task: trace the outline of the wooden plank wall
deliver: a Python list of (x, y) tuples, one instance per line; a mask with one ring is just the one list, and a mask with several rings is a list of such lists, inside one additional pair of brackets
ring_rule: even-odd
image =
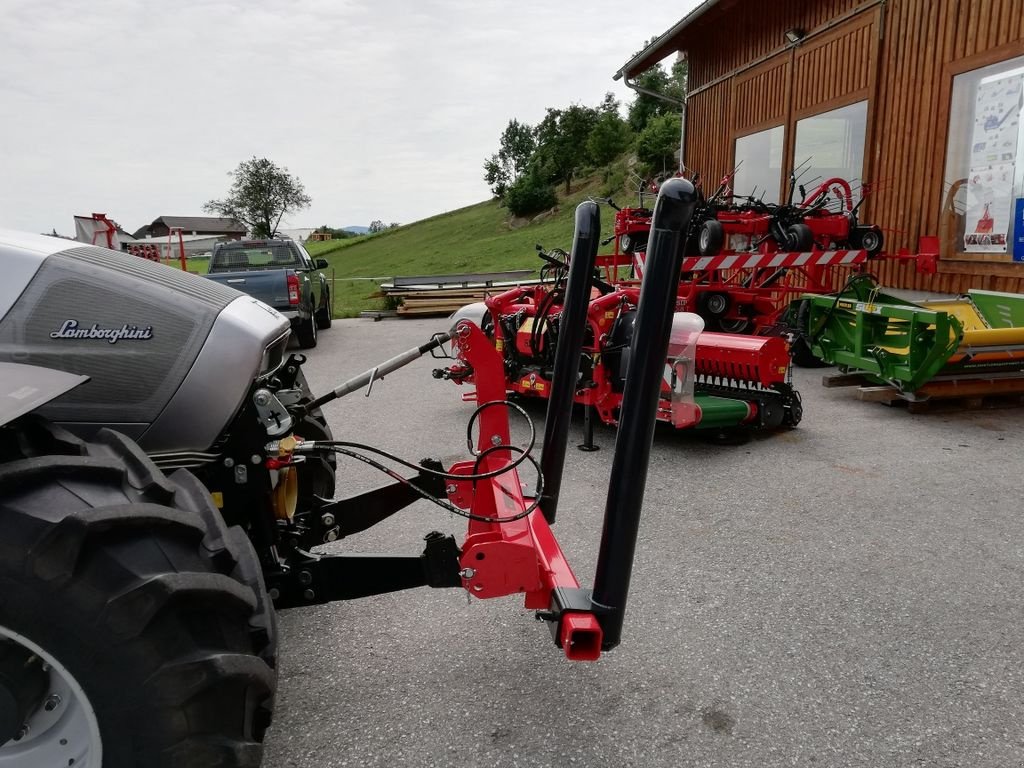
[[(886, 7), (885, 30), (879, 62), (877, 134), (873, 175), (879, 186), (870, 210), (880, 224), (893, 230), (889, 241), (913, 249), (919, 235), (939, 233), (944, 194), (944, 173), (951, 79), (957, 62), (1009, 45), (1024, 56), (1024, 4), (1019, 0), (890, 0)], [(938, 276), (917, 275), (910, 264), (890, 264), (878, 270), (880, 279), (889, 284), (922, 289), (959, 292), (971, 287), (1024, 292), (1024, 266), (1002, 263), (951, 260), (951, 249), (945, 249), (940, 260)]]
[[(919, 235), (939, 235), (951, 80), (955, 72), (987, 64), (986, 51), (1003, 58), (1024, 54), (1024, 0), (889, 0), (881, 6), (868, 0), (775, 0), (771, 4), (723, 0), (685, 31), (680, 46), (689, 58), (689, 90), (700, 90), (688, 102), (686, 164), (715, 182), (732, 167), (734, 137), (773, 122), (787, 124), (787, 142), (792, 142), (793, 125), (797, 119), (861, 97), (870, 99), (866, 177), (877, 185), (864, 210), (865, 218), (886, 229), (887, 249), (916, 248)], [(955, 261), (944, 248), (937, 275), (918, 275), (911, 264), (877, 262), (872, 269), (889, 286), (959, 293), (971, 287), (1024, 292), (1024, 265), (986, 261)], [(812, 32), (847, 14), (843, 26), (816, 34), (794, 50), (782, 45), (784, 31), (798, 27)], [(788, 116), (779, 116), (783, 93), (789, 104)], [(764, 58), (756, 68), (735, 72)]]

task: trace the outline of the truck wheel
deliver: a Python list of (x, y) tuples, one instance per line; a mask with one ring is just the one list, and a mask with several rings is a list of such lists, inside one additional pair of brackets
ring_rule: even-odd
[(311, 315), (308, 319), (300, 323), (296, 328), (296, 335), (300, 348), (305, 349), (315, 348), (317, 345), (317, 324), (314, 316)]
[(329, 290), (324, 295), (324, 299), (323, 306), (315, 313), (316, 324), (319, 329), (328, 329), (332, 326), (331, 300)]
[(66, 455), (18, 459), (0, 467), (0, 766), (74, 766), (78, 768), (204, 765), (234, 767), (260, 765), (264, 733), (270, 721), (275, 683), (275, 627), (258, 562), (242, 530), (226, 527), (196, 478), (183, 471), (167, 479), (134, 444), (106, 429), (77, 456)]

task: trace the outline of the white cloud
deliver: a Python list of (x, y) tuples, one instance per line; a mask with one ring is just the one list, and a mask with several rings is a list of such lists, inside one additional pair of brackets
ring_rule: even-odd
[(4, 0), (5, 46), (0, 51), (0, 226), (39, 231), (70, 231), (72, 215), (103, 210), (131, 230), (161, 215), (196, 215), (206, 199), (223, 195), (229, 183), (227, 172), (252, 155), (265, 156), (287, 167), (305, 183), (314, 205), (293, 218), (291, 226), (364, 224), (372, 219), (408, 222), (487, 198), (481, 167), (510, 117), (536, 123), (548, 107), (597, 103), (609, 89), (625, 102), (633, 95), (611, 76), (646, 40), (672, 25), (697, 2), (654, 3), (632, 10), (610, 0), (592, 0), (585, 4), (529, 0), (513, 4), (462, 0), (318, 0), (233, 2), (96, 0), (89, 4)]

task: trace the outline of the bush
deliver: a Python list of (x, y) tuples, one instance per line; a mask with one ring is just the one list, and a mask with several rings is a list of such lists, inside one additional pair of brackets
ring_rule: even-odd
[(536, 213), (553, 207), (557, 201), (555, 193), (551, 186), (544, 182), (539, 172), (534, 168), (510, 185), (505, 193), (505, 203), (511, 213), (516, 216), (524, 216)]

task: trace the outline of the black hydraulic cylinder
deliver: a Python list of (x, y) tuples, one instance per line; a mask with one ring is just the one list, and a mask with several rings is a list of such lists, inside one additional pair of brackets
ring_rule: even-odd
[(541, 508), (548, 525), (555, 522), (575, 392), (577, 388), (583, 339), (586, 326), (593, 276), (600, 236), (600, 212), (597, 202), (587, 201), (577, 205), (575, 216), (575, 229), (553, 371), (551, 390), (549, 395), (541, 461), (541, 470), (544, 481)]
[(655, 207), (621, 407), (592, 598), (603, 632), (603, 649), (611, 649), (620, 642), (659, 400), (669, 343), (687, 231), (697, 200), (694, 186), (684, 178), (672, 178), (662, 185)]

